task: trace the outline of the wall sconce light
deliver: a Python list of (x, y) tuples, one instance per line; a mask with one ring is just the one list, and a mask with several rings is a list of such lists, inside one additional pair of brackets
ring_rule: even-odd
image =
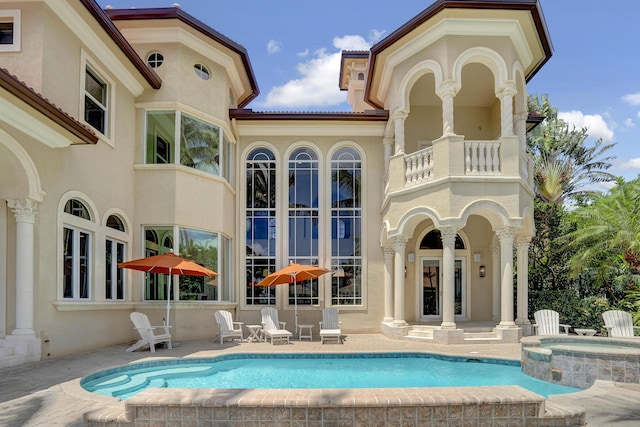
[(480, 265), (479, 270), (479, 277), (485, 277), (486, 273), (486, 270), (484, 265)]
[(407, 268), (405, 265), (404, 270), (404, 276), (406, 279), (407, 275)]

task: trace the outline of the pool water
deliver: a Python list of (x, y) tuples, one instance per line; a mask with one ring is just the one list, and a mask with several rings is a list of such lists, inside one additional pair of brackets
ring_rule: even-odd
[(426, 354), (404, 353), (385, 353), (381, 354), (297, 354), (293, 355), (251, 354), (237, 354), (205, 359), (186, 359), (140, 363), (96, 373), (83, 379), (80, 383), (86, 390), (100, 394), (126, 399), (149, 387), (183, 388), (223, 388), (227, 389), (250, 388), (278, 389), (285, 388), (365, 388), (481, 386), (518, 385), (546, 397), (551, 394), (571, 393), (580, 390), (538, 380), (523, 373), (519, 362), (493, 359), (474, 359)]

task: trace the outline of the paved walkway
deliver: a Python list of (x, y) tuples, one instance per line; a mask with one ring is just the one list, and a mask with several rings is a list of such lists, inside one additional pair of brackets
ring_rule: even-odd
[[(81, 378), (94, 372), (134, 362), (169, 357), (203, 357), (236, 352), (335, 352), (418, 351), (452, 355), (467, 355), (520, 360), (520, 344), (472, 345), (451, 345), (447, 346), (408, 341), (392, 340), (380, 335), (348, 335), (343, 345), (335, 344), (321, 345), (319, 341), (292, 341), (290, 345), (272, 345), (268, 343), (226, 343), (222, 346), (209, 340), (183, 342), (171, 350), (158, 350), (154, 355), (148, 351), (125, 353), (126, 345), (122, 345), (70, 356), (8, 368), (0, 369), (0, 426), (83, 426), (82, 417), (85, 412), (101, 408), (113, 402), (112, 398), (100, 396), (84, 391), (79, 384)], [(581, 406), (586, 408), (588, 426), (606, 427), (610, 426), (623, 427), (640, 426), (640, 385), (601, 382), (596, 386), (583, 392), (552, 397), (552, 403), (571, 406)]]

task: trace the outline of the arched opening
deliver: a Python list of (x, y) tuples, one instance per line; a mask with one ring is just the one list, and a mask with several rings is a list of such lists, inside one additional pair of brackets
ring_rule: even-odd
[(461, 88), (454, 99), (454, 132), (459, 135), (464, 135), (466, 140), (495, 140), (499, 138), (501, 133), (501, 113), (500, 102), (495, 93), (495, 78), (491, 70), (485, 64), (472, 62), (463, 66), (461, 74)]
[(431, 146), (432, 141), (436, 140), (442, 136), (442, 102), (435, 92), (435, 75), (429, 72), (417, 79), (410, 92), (410, 112), (405, 122), (405, 150), (408, 154)]

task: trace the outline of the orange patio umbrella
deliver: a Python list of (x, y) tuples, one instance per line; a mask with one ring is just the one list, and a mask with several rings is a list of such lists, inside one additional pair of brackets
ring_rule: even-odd
[(297, 288), (295, 285), (298, 281), (302, 281), (315, 279), (325, 274), (330, 272), (330, 270), (319, 266), (297, 264), (292, 262), (289, 265), (277, 271), (270, 274), (257, 284), (255, 286), (275, 286), (281, 284), (294, 284), (294, 298), (295, 321), (296, 331), (298, 324), (297, 301)]
[(181, 257), (171, 252), (167, 253), (148, 257), (119, 263), (117, 267), (131, 269), (141, 271), (148, 273), (167, 274), (170, 276), (167, 291), (167, 303), (166, 326), (169, 326), (170, 294), (172, 275), (193, 276), (216, 276), (218, 273), (194, 262)]

